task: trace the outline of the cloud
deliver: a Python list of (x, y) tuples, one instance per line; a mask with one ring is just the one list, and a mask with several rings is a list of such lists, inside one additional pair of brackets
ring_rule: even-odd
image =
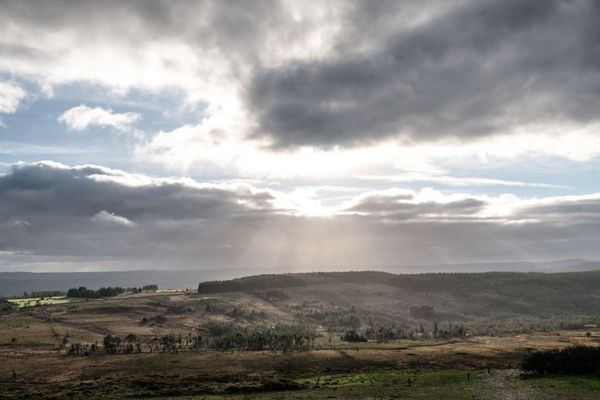
[(438, 174), (434, 171), (429, 173), (417, 172), (411, 172), (401, 175), (366, 175), (358, 176), (357, 178), (370, 181), (384, 181), (397, 183), (406, 182), (429, 182), (452, 186), (500, 186), (523, 187), (545, 188), (566, 189), (567, 187), (559, 185), (536, 182), (528, 182), (478, 177), (457, 177)]
[[(0, 114), (12, 114), (16, 112), (20, 105), (23, 100), (27, 97), (27, 92), (20, 86), (12, 82), (0, 81)], [(0, 118), (0, 127), (5, 127), (5, 125)]]
[[(30, 164), (19, 164), (0, 177), (0, 252), (10, 252), (11, 269), (22, 265), (43, 270), (44, 265), (61, 265), (63, 269), (76, 270), (80, 264), (155, 268), (264, 267), (310, 267), (328, 265), (342, 265), (359, 268), (405, 264), (562, 258), (575, 256), (591, 258), (600, 256), (597, 246), (600, 235), (600, 198), (598, 194), (525, 199), (510, 195), (492, 196), (442, 192), (431, 189), (413, 190), (399, 188), (358, 193), (349, 200), (341, 199), (330, 206), (319, 209), (319, 197), (314, 197), (315, 190), (274, 191), (242, 183), (207, 183), (185, 178), (156, 178), (93, 165), (70, 166), (47, 161)], [(347, 188), (327, 187), (319, 190), (347, 192)], [(302, 212), (306, 207), (329, 212)], [(0, 256), (0, 264), (9, 260)]]
[(588, 194), (590, 195), (570, 196), (561, 196), (523, 201), (515, 211), (515, 218), (519, 218), (538, 221), (558, 223), (563, 225), (594, 224), (599, 221), (600, 213), (600, 195), (596, 194)]
[[(442, 138), (458, 138), (464, 141), (491, 135), (513, 133), (515, 128), (542, 123), (548, 126), (574, 122), (583, 126), (599, 120), (592, 104), (599, 100), (597, 91), (598, 59), (597, 43), (600, 37), (597, 27), (600, 7), (593, 1), (560, 1), (526, 2), (512, 0), (503, 2), (487, 1), (458, 2), (409, 29), (400, 28), (379, 36), (363, 51), (344, 51), (322, 60), (301, 60), (255, 71), (246, 102), (257, 119), (256, 136), (269, 136), (277, 147), (312, 145), (325, 147), (363, 145), (391, 137), (401, 137), (406, 143), (438, 140)], [(363, 25), (377, 25), (383, 13), (394, 13), (395, 7), (382, 7), (379, 13), (369, 13), (358, 7)], [(346, 39), (360, 48), (366, 40), (359, 31)]]
[[(50, 257), (75, 257), (81, 259), (113, 258), (118, 259), (138, 258), (142, 262), (154, 265), (148, 257), (177, 258), (180, 266), (183, 258), (188, 262), (201, 251), (214, 258), (219, 255), (230, 234), (242, 239), (246, 233), (234, 234), (236, 230), (234, 221), (247, 221), (246, 225), (260, 218), (262, 214), (276, 215), (281, 211), (274, 206), (274, 195), (266, 190), (261, 190), (245, 184), (223, 184), (203, 183), (181, 178), (154, 178), (92, 165), (71, 167), (58, 163), (46, 161), (32, 164), (17, 164), (6, 175), (0, 175), (0, 250), (23, 251)], [(14, 223), (14, 221), (27, 221), (27, 225)]]
[(598, 101), (597, 78), (598, 5), (590, 0), (529, 2), (515, 1), (431, 1), (417, 5), (406, 2), (298, 2), (262, 0), (247, 8), (235, 2), (155, 1), (110, 2), (110, 8), (88, 0), (66, 7), (61, 2), (47, 1), (42, 8), (35, 2), (4, 3), (0, 8), (0, 23), (4, 28), (0, 56), (0, 71), (38, 82), (43, 86), (89, 83), (100, 85), (119, 95), (133, 88), (154, 92), (174, 87), (184, 91), (187, 102), (207, 104), (207, 115), (216, 116), (221, 125), (210, 124), (200, 130), (215, 129), (230, 138), (256, 137), (275, 147), (315, 146), (325, 148), (363, 146), (394, 138), (407, 145), (451, 138), (464, 142), (491, 136), (516, 134), (533, 127), (550, 128), (575, 126), (579, 130), (599, 121), (593, 104)]
[(390, 189), (385, 191), (367, 193), (359, 196), (353, 200), (354, 204), (344, 210), (343, 212), (369, 216), (382, 219), (397, 221), (404, 220), (425, 221), (429, 220), (440, 222), (450, 219), (476, 219), (481, 211), (488, 205), (487, 201), (470, 196), (460, 194), (451, 196), (429, 190), (425, 190), (419, 193), (407, 190)]
[(126, 226), (134, 226), (135, 223), (124, 217), (109, 212), (105, 210), (101, 210), (91, 218), (92, 221), (101, 224), (105, 223), (110, 224), (114, 224)]
[(91, 126), (110, 127), (120, 131), (127, 131), (131, 129), (133, 124), (141, 120), (141, 115), (133, 112), (121, 113), (116, 113), (109, 109), (104, 109), (100, 107), (89, 107), (84, 105), (80, 105), (72, 108), (64, 112), (57, 120), (63, 123), (70, 129), (80, 131), (84, 130)]
[(26, 98), (27, 94), (25, 90), (18, 85), (10, 82), (0, 81), (0, 113), (11, 114), (16, 112), (22, 100)]
[(25, 219), (33, 223), (38, 219), (45, 220), (53, 218), (77, 219), (82, 218), (108, 219), (108, 215), (133, 221), (155, 220), (208, 219), (225, 217), (246, 211), (250, 213), (265, 208), (270, 208), (274, 197), (267, 191), (262, 191), (247, 185), (236, 185), (201, 183), (188, 179), (178, 178), (154, 178), (93, 165), (84, 165), (72, 167), (49, 161), (44, 161), (32, 164), (19, 164), (13, 167), (10, 173), (0, 177), (0, 219), (16, 218)]
[(102, 85), (121, 93), (133, 88), (153, 90), (175, 87), (184, 89), (191, 99), (203, 98), (212, 104), (219, 104), (253, 67), (263, 62), (270, 64), (295, 56), (308, 57), (328, 47), (330, 31), (335, 31), (335, 5), (308, 4), (271, 0), (258, 0), (250, 8), (237, 2), (179, 0), (174, 2), (157, 0), (124, 2), (111, 0), (102, 5), (90, 0), (67, 6), (59, 0), (50, 0), (41, 7), (35, 2), (26, 0), (17, 4), (4, 2), (0, 7), (0, 25), (4, 26), (0, 64), (0, 71), (9, 71), (49, 85), (89, 82)]
[[(235, 2), (201, 1), (111, 1), (109, 7), (89, 0), (66, 7), (59, 1), (50, 0), (43, 5), (27, 1), (0, 4), (0, 26), (5, 26), (0, 44), (0, 72), (48, 88), (94, 87), (106, 102), (82, 100), (82, 105), (66, 111), (59, 120), (71, 130), (85, 130), (96, 126), (136, 134), (137, 140), (124, 146), (120, 157), (127, 157), (133, 148), (136, 163), (199, 176), (230, 176), (270, 179), (306, 178), (314, 180), (385, 174), (393, 184), (423, 182), (451, 186), (508, 186), (553, 189), (548, 183), (471, 176), (459, 179), (451, 170), (435, 174), (405, 174), (402, 170), (419, 171), (439, 166), (472, 165), (519, 157), (558, 156), (583, 161), (599, 155), (598, 121), (592, 105), (597, 103), (595, 49), (597, 5), (589, 1), (560, 2), (429, 1), (420, 3), (379, 1), (300, 2), (263, 0), (248, 8)], [(176, 94), (186, 116), (157, 124), (154, 117), (127, 112), (128, 93), (152, 104), (150, 113), (170, 108), (159, 94), (166, 90)], [(31, 161), (21, 146), (5, 142), (4, 151)], [(60, 155), (65, 160), (82, 160), (81, 156)]]

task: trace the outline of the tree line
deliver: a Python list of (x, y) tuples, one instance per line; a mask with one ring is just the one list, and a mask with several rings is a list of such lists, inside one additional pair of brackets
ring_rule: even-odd
[(60, 290), (43, 290), (41, 291), (23, 292), (22, 298), (41, 298), (60, 297), (65, 296), (65, 292)]
[(224, 281), (210, 281), (198, 283), (198, 293), (207, 293), (230, 292), (238, 291), (249, 292), (260, 290), (265, 290), (282, 288), (306, 286), (306, 282), (298, 276), (291, 274), (272, 274), (270, 275), (260, 275), (247, 277)]
[(13, 308), (13, 304), (6, 299), (4, 298), (0, 298), (0, 313), (8, 311), (12, 309)]
[(558, 374), (569, 375), (588, 375), (600, 373), (600, 348), (584, 346), (572, 346), (560, 350), (554, 349), (543, 351), (537, 351), (526, 354), (523, 358), (521, 368), (525, 371), (541, 375), (554, 375)]
[(145, 353), (175, 353), (187, 351), (197, 352), (210, 350), (223, 351), (269, 351), (298, 352), (309, 351), (313, 348), (316, 334), (313, 329), (306, 327), (271, 327), (248, 330), (244, 329), (232, 329), (217, 337), (205, 337), (201, 335), (180, 335), (170, 334), (143, 341), (133, 334), (122, 337), (110, 335), (105, 336), (101, 345), (97, 344), (68, 343), (68, 339), (63, 342), (63, 346), (67, 347), (67, 355), (91, 355), (108, 354), (106, 355)]
[(462, 325), (448, 323), (447, 327), (443, 328), (435, 321), (429, 330), (423, 324), (416, 328), (407, 328), (394, 323), (386, 326), (370, 326), (360, 330), (356, 329), (350, 329), (346, 331), (341, 338), (344, 342), (365, 342), (369, 340), (373, 340), (379, 342), (385, 342), (395, 340), (403, 340), (401, 339), (414, 340), (420, 338), (428, 338), (436, 340), (446, 340), (454, 338), (464, 338), (469, 335), (466, 327)]
[(126, 288), (118, 287), (102, 287), (96, 290), (92, 289), (88, 289), (87, 287), (83, 286), (76, 288), (72, 288), (67, 291), (66, 296), (73, 298), (90, 298), (113, 297), (123, 293), (140, 293), (144, 291), (153, 291), (158, 290), (158, 285), (146, 285), (142, 287), (130, 287)]

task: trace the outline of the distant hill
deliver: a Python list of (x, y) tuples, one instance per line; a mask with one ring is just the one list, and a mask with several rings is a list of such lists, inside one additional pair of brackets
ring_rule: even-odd
[(331, 301), (341, 305), (373, 309), (386, 314), (406, 314), (410, 305), (426, 305), (435, 307), (438, 319), (467, 320), (475, 318), (493, 319), (504, 318), (573, 318), (579, 316), (590, 316), (597, 317), (600, 312), (600, 271), (560, 273), (528, 273), (508, 272), (462, 273), (393, 274), (382, 272), (335, 272), (253, 276), (225, 281), (201, 282), (198, 287), (199, 294), (230, 292), (265, 293), (280, 290), (289, 298), (326, 304)]
[[(120, 271), (84, 272), (67, 272), (63, 273), (55, 272), (42, 273), (22, 272), (0, 272), (0, 296), (10, 296), (21, 295), (24, 291), (60, 290), (65, 291), (73, 287), (85, 286), (92, 289), (97, 289), (103, 286), (120, 286), (125, 287), (142, 286), (148, 284), (157, 284), (161, 288), (183, 289), (188, 288), (195, 288), (198, 282), (203, 281), (230, 279), (250, 275), (275, 273), (287, 271), (298, 272), (305, 272), (309, 269), (293, 269), (281, 268), (277, 269), (259, 268), (222, 268), (205, 270), (142, 270)], [(355, 268), (361, 270), (370, 269), (393, 273), (469, 272), (509, 271), (528, 272), (559, 272), (600, 270), (600, 262), (577, 259), (555, 261), (535, 262), (476, 263), (460, 264), (432, 265), (397, 266), (381, 266), (369, 268)], [(326, 271), (336, 271), (352, 269), (342, 266), (311, 268)]]
[[(185, 334), (194, 330), (218, 336), (232, 329), (252, 326), (271, 327), (277, 325), (313, 327), (321, 332), (332, 332), (339, 336), (351, 329), (365, 333), (377, 328), (377, 334), (414, 338), (426, 332), (431, 336), (436, 329), (443, 329), (448, 334), (464, 335), (467, 329), (469, 334), (480, 335), (513, 333), (552, 332), (564, 329), (586, 329), (586, 324), (600, 325), (600, 271), (556, 273), (517, 272), (393, 274), (379, 271), (362, 271), (268, 274), (223, 280), (208, 280), (212, 275), (188, 271), (182, 275), (163, 271), (139, 271), (128, 273), (45, 274), (44, 285), (56, 284), (65, 287), (83, 285), (93, 287), (87, 279), (101, 279), (104, 286), (139, 286), (164, 279), (187, 288), (197, 281), (198, 293), (191, 291), (175, 293), (130, 293), (86, 301), (71, 301), (40, 307), (33, 306), (25, 313), (9, 311), (11, 318), (30, 314), (46, 325), (48, 315), (52, 315), (53, 328), (69, 332), (87, 332), (99, 341), (107, 333), (126, 335), (132, 332), (149, 337), (168, 332)], [(27, 274), (14, 274), (13, 277), (27, 278)], [(223, 276), (215, 272), (212, 278)]]
[(473, 263), (427, 265), (391, 266), (383, 266), (372, 269), (395, 273), (416, 273), (439, 272), (562, 272), (581, 271), (596, 270), (600, 269), (600, 262), (581, 259), (566, 259), (564, 260), (542, 261), (525, 261), (503, 262)]

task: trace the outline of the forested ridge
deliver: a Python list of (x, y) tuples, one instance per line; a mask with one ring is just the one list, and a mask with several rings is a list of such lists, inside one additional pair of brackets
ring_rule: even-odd
[(596, 296), (600, 288), (600, 271), (595, 271), (560, 273), (531, 273), (509, 272), (461, 273), (394, 274), (372, 271), (357, 271), (355, 272), (331, 272), (270, 275), (260, 275), (224, 281), (201, 282), (198, 286), (199, 293), (235, 292), (239, 291), (253, 293), (268, 290), (286, 289), (299, 290), (303, 288), (330, 286), (333, 292), (338, 285), (353, 284), (362, 287), (377, 285), (385, 286), (397, 293), (409, 296), (444, 296), (450, 301), (462, 304), (470, 313), (484, 315), (491, 312), (513, 314), (534, 314), (540, 317), (565, 314), (592, 314), (600, 311), (600, 297)]

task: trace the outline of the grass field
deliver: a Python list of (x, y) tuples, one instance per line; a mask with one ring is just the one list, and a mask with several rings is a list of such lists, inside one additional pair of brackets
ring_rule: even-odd
[(567, 394), (573, 398), (582, 399), (596, 399), (600, 398), (600, 377), (578, 377), (554, 376), (552, 377), (543, 377), (529, 378), (522, 381), (527, 385), (549, 395), (559, 397)]
[[(420, 343), (412, 348), (403, 342), (387, 343), (378, 348), (376, 343), (369, 343), (370, 348), (344, 348), (297, 353), (249, 352), (240, 353), (208, 351), (199, 353), (187, 352), (176, 354), (163, 353), (81, 357), (69, 356), (41, 344), (37, 347), (27, 343), (3, 344), (0, 349), (3, 362), (0, 368), (0, 398), (19, 399), (42, 398), (46, 399), (79, 398), (114, 399), (155, 397), (169, 399), (326, 399), (330, 398), (347, 399), (496, 399), (598, 399), (600, 381), (596, 378), (557, 377), (522, 379), (514, 366), (518, 364), (520, 356), (530, 348), (552, 348), (581, 342), (581, 336), (564, 332), (560, 336), (552, 335), (474, 338), (467, 341)], [(30, 329), (42, 330), (29, 319)]]
[(79, 299), (69, 298), (65, 296), (53, 296), (55, 297), (35, 298), (27, 298), (9, 299), (8, 301), (13, 304), (20, 308), (26, 307), (30, 307), (42, 305), (49, 305), (64, 304), (71, 303)]
[[(302, 389), (287, 391), (279, 391), (256, 393), (189, 396), (184, 399), (207, 400), (231, 400), (254, 399), (259, 400), (292, 399), (302, 400), (315, 399), (407, 399), (421, 400), (432, 399), (457, 400), (547, 400), (558, 399), (591, 400), (600, 398), (600, 378), (553, 377), (522, 380), (516, 370), (493, 370), (488, 373), (457, 370), (403, 370), (345, 374), (320, 375), (295, 380), (303, 385)], [(174, 400), (172, 396), (163, 399)]]

